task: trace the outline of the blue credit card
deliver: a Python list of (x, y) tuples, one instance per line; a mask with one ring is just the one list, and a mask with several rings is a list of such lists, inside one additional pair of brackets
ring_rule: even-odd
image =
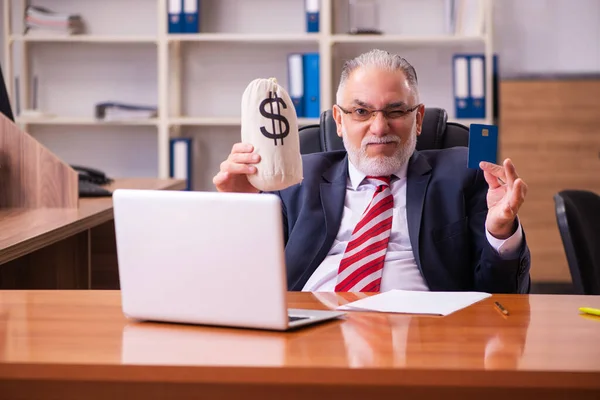
[(468, 156), (468, 168), (478, 169), (480, 161), (486, 161), (494, 163), (497, 163), (498, 141), (498, 127), (494, 125), (476, 124), (471, 124), (469, 131)]

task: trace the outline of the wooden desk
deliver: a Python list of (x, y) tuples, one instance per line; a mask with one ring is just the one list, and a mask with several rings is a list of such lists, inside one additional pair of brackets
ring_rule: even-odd
[[(29, 288), (33, 289), (68, 288), (118, 288), (114, 231), (112, 197), (80, 198), (78, 208), (68, 209), (41, 208), (35, 209), (0, 209), (0, 288)], [(119, 179), (106, 187), (112, 190), (121, 188), (171, 190), (179, 190), (185, 187), (184, 181), (171, 179)]]
[[(446, 317), (361, 313), (349, 313), (345, 319), (284, 333), (237, 329), (129, 322), (121, 316), (119, 291), (0, 291), (0, 398), (39, 399), (51, 398), (70, 399), (254, 398), (267, 399), (359, 399), (460, 398), (511, 399), (600, 398), (600, 317), (580, 316), (577, 308), (584, 305), (600, 307), (600, 297), (531, 295), (511, 295), (495, 296)], [(325, 309), (357, 299), (359, 295), (289, 293), (289, 307)], [(511, 312), (509, 317), (502, 316), (491, 304), (498, 299)]]

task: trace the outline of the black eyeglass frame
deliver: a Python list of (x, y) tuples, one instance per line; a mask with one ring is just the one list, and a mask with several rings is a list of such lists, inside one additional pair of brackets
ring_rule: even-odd
[[(358, 106), (355, 107), (351, 110), (347, 110), (338, 104), (333, 104), (336, 106), (345, 114), (350, 114), (356, 116), (352, 113), (358, 109), (362, 109), (368, 112), (368, 117), (364, 118), (365, 119), (358, 118), (359, 121), (367, 121), (373, 118), (374, 114), (377, 112), (381, 112), (387, 120), (392, 120), (399, 119), (409, 115), (411, 113), (420, 107), (423, 103), (420, 103), (410, 108), (405, 110), (393, 109), (394, 110), (379, 109), (370, 109), (366, 107)], [(401, 112), (402, 114), (394, 117), (390, 117), (390, 112)]]

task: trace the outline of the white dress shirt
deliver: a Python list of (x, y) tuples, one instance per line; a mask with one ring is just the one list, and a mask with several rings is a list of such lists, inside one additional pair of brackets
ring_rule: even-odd
[[(406, 209), (406, 181), (408, 162), (395, 172), (390, 185), (394, 203), (391, 235), (388, 245), (382, 276), (380, 291), (382, 292), (394, 289), (413, 290), (429, 290), (415, 260), (408, 232)], [(366, 175), (359, 170), (349, 161), (349, 174), (343, 213), (340, 228), (332, 246), (324, 260), (311, 276), (305, 285), (302, 291), (321, 292), (331, 292), (335, 290), (339, 265), (347, 245), (352, 236), (352, 232), (372, 198), (377, 186), (365, 179)], [(510, 258), (516, 255), (522, 241), (522, 230), (519, 222), (517, 230), (512, 236), (504, 240), (494, 238), (486, 229), (486, 234), (489, 244), (503, 257)]]

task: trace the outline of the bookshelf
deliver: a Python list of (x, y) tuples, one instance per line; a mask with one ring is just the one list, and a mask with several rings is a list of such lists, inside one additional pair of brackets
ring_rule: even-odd
[[(36, 132), (51, 138), (45, 144), (66, 158), (78, 153), (76, 149), (66, 149), (70, 141), (56, 138), (66, 131), (74, 138), (79, 130), (91, 131), (95, 135), (105, 135), (110, 144), (118, 148), (121, 136), (132, 130), (146, 141), (134, 155), (152, 159), (154, 168), (146, 168), (146, 176), (168, 177), (169, 171), (169, 138), (179, 136), (192, 136), (195, 140), (194, 190), (212, 190), (212, 177), (233, 143), (240, 140), (240, 107), (242, 91), (253, 78), (274, 76), (287, 87), (287, 54), (294, 52), (320, 52), (320, 74), (321, 110), (329, 109), (334, 101), (340, 70), (344, 60), (375, 47), (401, 54), (415, 65), (419, 75), (422, 101), (427, 105), (445, 108), (453, 121), (453, 109), (451, 65), (452, 54), (460, 52), (480, 52), (490, 59), (493, 52), (493, 0), (484, 0), (484, 34), (474, 36), (462, 36), (444, 33), (444, 8), (447, 0), (379, 0), (381, 35), (347, 35), (347, 0), (321, 0), (319, 33), (305, 33), (304, 0), (201, 0), (200, 34), (168, 34), (166, 0), (90, 0), (83, 2), (72, 0), (38, 0), (35, 4), (60, 12), (80, 13), (88, 25), (87, 34), (68, 36), (23, 36), (21, 17), (27, 0), (3, 1), (3, 16), (5, 72), (7, 77), (19, 77), (19, 111), (31, 104), (31, 83), (33, 75), (40, 74), (39, 91), (46, 95), (39, 102), (42, 110), (54, 115), (35, 118), (17, 117), (17, 122), (36, 137)], [(140, 121), (106, 122), (96, 120), (93, 115), (93, 103), (110, 99), (157, 105), (158, 118)], [(116, 176), (126, 176), (140, 169), (114, 168), (99, 155), (90, 153), (89, 157), (71, 161), (85, 164), (87, 159), (96, 167)], [(486, 115), (492, 116), (492, 64), (486, 62)], [(135, 23), (125, 23), (128, 19), (119, 13), (119, 9), (138, 9)], [(11, 100), (15, 104), (14, 78), (6, 78)], [(318, 118), (299, 118), (299, 125), (318, 123)], [(493, 122), (491, 118), (483, 120), (458, 120), (464, 124)]]

